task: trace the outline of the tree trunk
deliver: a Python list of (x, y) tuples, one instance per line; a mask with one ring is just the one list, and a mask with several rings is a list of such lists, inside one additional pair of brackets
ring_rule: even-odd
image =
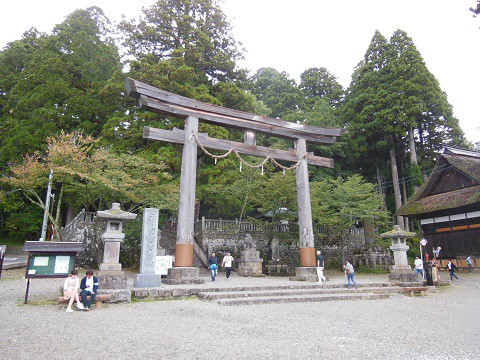
[(410, 160), (412, 164), (418, 164), (417, 154), (416, 151), (414, 137), (414, 131), (413, 126), (410, 126), (408, 135), (409, 137), (409, 144), (410, 156)]
[(382, 176), (379, 168), (377, 163), (376, 167), (377, 181), (379, 192), (379, 194), (383, 195), (384, 194), (383, 181)]
[(61, 226), (61, 209), (63, 197), (63, 183), (61, 186), (60, 192), (57, 203), (57, 207), (56, 212), (55, 221), (58, 226)]
[(66, 221), (66, 225), (70, 223), (74, 219), (76, 215), (74, 211), (74, 209), (70, 204), (67, 209)]
[[(407, 188), (405, 180), (405, 176), (406, 176), (404, 163), (402, 158), (402, 160), (400, 163), (400, 167), (402, 179), (402, 186), (403, 202), (406, 202), (408, 198), (407, 193)], [(404, 218), (405, 229), (406, 231), (410, 231), (409, 228), (409, 222), (407, 217)]]
[[(394, 145), (392, 142), (390, 145), (390, 164), (391, 168), (393, 185), (394, 189), (395, 200), (396, 210), (397, 210), (401, 207), (402, 203), (399, 183), (398, 172), (396, 161)], [(401, 216), (397, 216), (397, 220), (398, 226), (399, 224), (402, 229), (404, 229), (404, 224), (403, 217)]]
[[(410, 161), (411, 164), (418, 165), (418, 161), (415, 144), (414, 135), (414, 131), (413, 126), (410, 126), (408, 134), (409, 138)], [(414, 185), (413, 187), (414, 193), (418, 191), (419, 187), (420, 186)]]

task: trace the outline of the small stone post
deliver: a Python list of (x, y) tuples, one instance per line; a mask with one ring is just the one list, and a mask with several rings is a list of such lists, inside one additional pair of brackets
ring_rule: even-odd
[(134, 281), (134, 286), (139, 288), (148, 287), (158, 287), (161, 283), (161, 274), (155, 274), (157, 249), (158, 224), (159, 216), (159, 209), (153, 208), (145, 208), (143, 216), (142, 237), (141, 250), (140, 273), (136, 277)]

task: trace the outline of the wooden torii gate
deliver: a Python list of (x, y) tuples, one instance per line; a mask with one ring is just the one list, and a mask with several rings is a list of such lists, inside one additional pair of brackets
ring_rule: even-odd
[[(147, 127), (143, 128), (143, 138), (164, 141), (183, 145), (180, 189), (180, 199), (177, 228), (177, 237), (175, 251), (175, 265), (168, 277), (175, 283), (198, 282), (199, 269), (193, 267), (194, 245), (194, 217), (197, 159), (197, 145), (201, 144), (204, 148), (227, 151), (234, 149), (240, 154), (271, 158), (298, 163), (296, 170), (296, 178), (299, 224), (300, 268), (313, 268), (316, 264), (308, 171), (308, 165), (312, 165), (333, 168), (333, 159), (319, 157), (307, 152), (306, 142), (322, 145), (333, 145), (337, 137), (343, 133), (345, 129), (335, 129), (296, 124), (278, 119), (261, 116), (205, 103), (171, 93), (127, 77), (125, 84), (128, 95), (138, 99), (141, 108), (167, 115), (185, 119), (185, 129), (165, 130)], [(198, 121), (244, 130), (244, 143), (212, 138), (206, 134), (198, 133)], [(295, 140), (295, 149), (283, 150), (259, 146), (255, 145), (255, 136), (256, 132)]]

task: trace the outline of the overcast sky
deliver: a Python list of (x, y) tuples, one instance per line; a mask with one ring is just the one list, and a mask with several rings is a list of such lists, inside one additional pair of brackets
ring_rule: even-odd
[[(468, 9), (476, 4), (476, 0), (404, 0), (400, 1), (386, 0), (297, 0), (293, 1), (271, 0), (224, 0), (222, 8), (232, 23), (235, 39), (243, 43), (247, 57), (240, 65), (254, 71), (261, 67), (272, 67), (280, 71), (285, 71), (298, 81), (300, 74), (309, 67), (325, 67), (344, 87), (348, 86), (355, 66), (363, 57), (376, 29), (389, 39), (396, 29), (404, 30), (412, 39), (429, 69), (439, 81), (468, 139), (473, 142), (480, 141), (480, 113), (478, 109), (480, 77), (480, 18), (474, 19)], [(41, 31), (50, 32), (55, 24), (62, 22), (67, 15), (77, 8), (84, 8), (93, 4), (100, 6), (111, 20), (118, 21), (124, 13), (128, 19), (138, 17), (141, 7), (153, 4), (154, 0), (18, 0), (2, 2), (0, 6), (0, 48), (4, 47), (7, 43), (21, 38), (22, 33), (33, 26)]]

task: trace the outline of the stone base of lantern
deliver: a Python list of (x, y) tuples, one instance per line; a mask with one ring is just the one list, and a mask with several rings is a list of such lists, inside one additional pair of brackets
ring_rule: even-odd
[(205, 281), (199, 278), (199, 268), (193, 267), (174, 267), (168, 269), (168, 273), (167, 278), (162, 281), (165, 284), (173, 285), (186, 284), (203, 284)]
[(389, 281), (397, 284), (401, 286), (403, 284), (409, 285), (412, 283), (419, 283), (418, 278), (414, 272), (412, 270), (408, 269), (392, 269), (391, 273), (389, 275)]
[(98, 273), (99, 285), (99, 289), (127, 289), (127, 277), (123, 273), (123, 271), (121, 271), (116, 274), (110, 271), (99, 271)]
[(295, 277), (290, 277), (290, 281), (301, 281), (314, 282), (318, 282), (317, 268), (315, 267), (296, 267), (296, 272)]

